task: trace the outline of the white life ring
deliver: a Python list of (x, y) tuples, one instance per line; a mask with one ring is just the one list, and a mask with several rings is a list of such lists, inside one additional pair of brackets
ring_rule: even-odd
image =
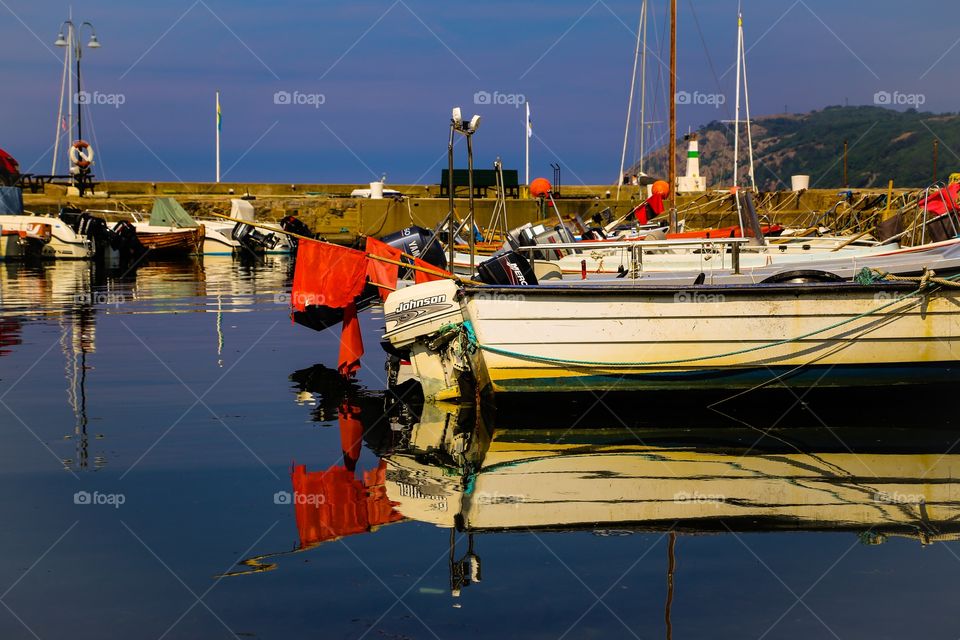
[(70, 148), (70, 158), (72, 163), (79, 167), (84, 168), (88, 167), (92, 164), (94, 156), (94, 152), (91, 146), (85, 140), (76, 140)]

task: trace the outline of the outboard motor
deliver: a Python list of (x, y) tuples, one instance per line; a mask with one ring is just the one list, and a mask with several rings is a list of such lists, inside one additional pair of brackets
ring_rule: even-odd
[(418, 226), (412, 226), (395, 233), (382, 237), (381, 241), (405, 253), (421, 259), (430, 264), (443, 270), (447, 270), (447, 261), (443, 248), (439, 242), (434, 240), (434, 232)]
[(58, 218), (70, 227), (75, 233), (84, 237), (91, 242), (95, 259), (100, 260), (104, 258), (106, 250), (112, 246), (112, 234), (107, 224), (103, 218), (95, 216), (74, 207), (65, 206), (61, 208), (58, 214)]
[(513, 251), (497, 252), (492, 258), (478, 265), (478, 279), (485, 284), (494, 285), (511, 285), (530, 286), (539, 284), (534, 271), (528, 260), (520, 254)]
[(83, 216), (82, 210), (78, 208), (68, 206), (64, 206), (59, 209), (58, 217), (61, 221), (68, 225), (74, 232), (79, 233), (79, 227), (80, 221)]
[(134, 259), (142, 255), (145, 249), (137, 236), (136, 230), (132, 223), (128, 221), (119, 221), (114, 226), (110, 233), (110, 248), (117, 252), (120, 262), (124, 263), (129, 260)]
[(232, 238), (246, 248), (256, 253), (261, 253), (266, 251), (275, 249), (280, 241), (280, 237), (274, 233), (266, 233), (250, 225), (241, 222), (236, 224), (233, 229), (231, 234)]
[[(294, 215), (287, 215), (279, 221), (279, 224), (284, 231), (309, 238), (315, 238), (316, 236), (304, 222)], [(297, 250), (299, 238), (289, 236), (288, 239), (290, 246), (291, 252), (295, 254)]]

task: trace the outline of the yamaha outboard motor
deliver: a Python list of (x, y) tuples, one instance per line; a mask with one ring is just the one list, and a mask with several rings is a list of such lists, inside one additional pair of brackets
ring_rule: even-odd
[(405, 253), (421, 259), (430, 264), (443, 270), (447, 270), (447, 262), (443, 248), (439, 242), (434, 240), (434, 232), (418, 226), (412, 226), (395, 233), (382, 237), (381, 241)]
[(266, 233), (250, 225), (241, 222), (236, 224), (233, 229), (231, 234), (232, 238), (246, 248), (256, 253), (259, 253), (275, 249), (280, 241), (280, 237), (275, 233)]
[(478, 265), (478, 279), (485, 284), (494, 285), (512, 285), (529, 286), (539, 284), (534, 271), (528, 260), (520, 254), (513, 251), (497, 252), (492, 258)]

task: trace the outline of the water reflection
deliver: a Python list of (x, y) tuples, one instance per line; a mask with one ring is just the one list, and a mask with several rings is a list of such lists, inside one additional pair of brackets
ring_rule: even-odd
[(89, 358), (97, 350), (97, 325), (102, 316), (113, 316), (185, 313), (215, 313), (218, 366), (222, 366), (224, 343), (223, 320), (226, 313), (249, 312), (263, 306), (286, 313), (290, 277), (290, 260), (281, 256), (268, 256), (257, 260), (229, 257), (190, 260), (145, 262), (122, 268), (112, 268), (85, 261), (54, 261), (39, 263), (0, 263), (0, 359), (28, 343), (24, 336), (32, 324), (54, 325), (58, 329), (67, 404), (73, 416), (73, 426), (63, 437), (74, 442), (74, 455), (61, 457), (64, 468), (71, 471), (100, 470), (106, 463), (104, 456), (90, 452), (88, 381), (94, 370)]
[[(284, 256), (265, 256), (255, 261), (229, 256), (208, 256), (202, 260), (150, 261), (119, 269), (82, 261), (53, 261), (34, 264), (0, 263), (0, 290), (3, 304), (0, 317), (7, 322), (68, 314), (77, 308), (93, 308), (107, 313), (130, 314), (216, 311), (218, 301), (223, 312), (250, 311), (259, 304), (289, 305), (288, 292), (292, 275), (290, 260)], [(8, 330), (5, 326), (1, 335), (6, 336)]]
[[(371, 531), (382, 524), (408, 520), (450, 529), (449, 570), (452, 595), (481, 578), (480, 547), (485, 536), (506, 533), (589, 531), (601, 536), (656, 532), (678, 535), (751, 532), (846, 532), (865, 545), (881, 545), (892, 537), (908, 538), (922, 545), (954, 540), (960, 535), (960, 452), (955, 452), (956, 434), (917, 418), (901, 427), (885, 427), (875, 411), (859, 411), (857, 421), (839, 411), (829, 428), (808, 417), (808, 425), (760, 430), (741, 421), (715, 420), (713, 427), (626, 426), (602, 412), (577, 416), (561, 409), (521, 419), (467, 407), (423, 405), (394, 398), (382, 408), (383, 397), (337, 381), (336, 372), (314, 369), (293, 373), (300, 394), (306, 392), (316, 399), (315, 418), (328, 420), (337, 415), (345, 462), (326, 471), (308, 472), (306, 466), (293, 467), (291, 489), (301, 500), (292, 507), (303, 551), (322, 541)], [(360, 454), (355, 447), (359, 433), (378, 460), (373, 468), (358, 474), (352, 465)], [(466, 550), (456, 546), (454, 532), (467, 534)], [(366, 409), (356, 409), (356, 397), (363, 397)]]

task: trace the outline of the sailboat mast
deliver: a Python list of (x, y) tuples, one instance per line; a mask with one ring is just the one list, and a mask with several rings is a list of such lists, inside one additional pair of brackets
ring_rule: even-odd
[(647, 0), (643, 0), (641, 13), (642, 31), (641, 83), (640, 114), (639, 149), (639, 173), (644, 174), (645, 138), (646, 123), (645, 118), (646, 73), (647, 63), (647, 17), (648, 13)]
[(636, 79), (641, 43), (641, 38), (643, 23), (643, 12), (642, 10), (640, 20), (638, 27), (636, 43), (632, 69), (625, 128), (624, 132), (620, 167), (617, 180), (616, 199), (619, 200), (621, 188), (624, 181), (624, 170), (628, 141), (629, 129), (631, 120), (632, 108), (635, 92)]
[(736, 63), (736, 87), (734, 129), (734, 142), (733, 185), (736, 188), (739, 184), (738, 172), (739, 164), (739, 128), (741, 116), (740, 115), (740, 97), (742, 61), (741, 57), (742, 51), (742, 15), (738, 10), (738, 33)]
[(677, 116), (676, 111), (677, 81), (677, 0), (671, 0), (670, 10), (671, 14), (670, 53), (670, 73), (669, 146), (669, 173), (671, 204), (671, 210), (669, 218), (669, 229), (672, 233), (677, 231), (676, 189), (677, 177), (677, 166), (676, 157), (677, 149), (676, 136)]
[(69, 63), (69, 46), (64, 53), (64, 67), (62, 73), (60, 98), (58, 108), (58, 113), (55, 126), (55, 139), (52, 158), (51, 175), (56, 175), (57, 162), (58, 158), (60, 140), (63, 134), (62, 129), (64, 100), (68, 89), (67, 82)]
[(747, 74), (745, 45), (743, 31), (742, 13), (740, 14), (739, 25), (740, 55), (743, 68), (743, 80), (744, 98), (746, 114), (746, 125), (749, 159), (749, 177), (752, 190), (756, 191), (754, 160), (752, 141), (752, 129)]

